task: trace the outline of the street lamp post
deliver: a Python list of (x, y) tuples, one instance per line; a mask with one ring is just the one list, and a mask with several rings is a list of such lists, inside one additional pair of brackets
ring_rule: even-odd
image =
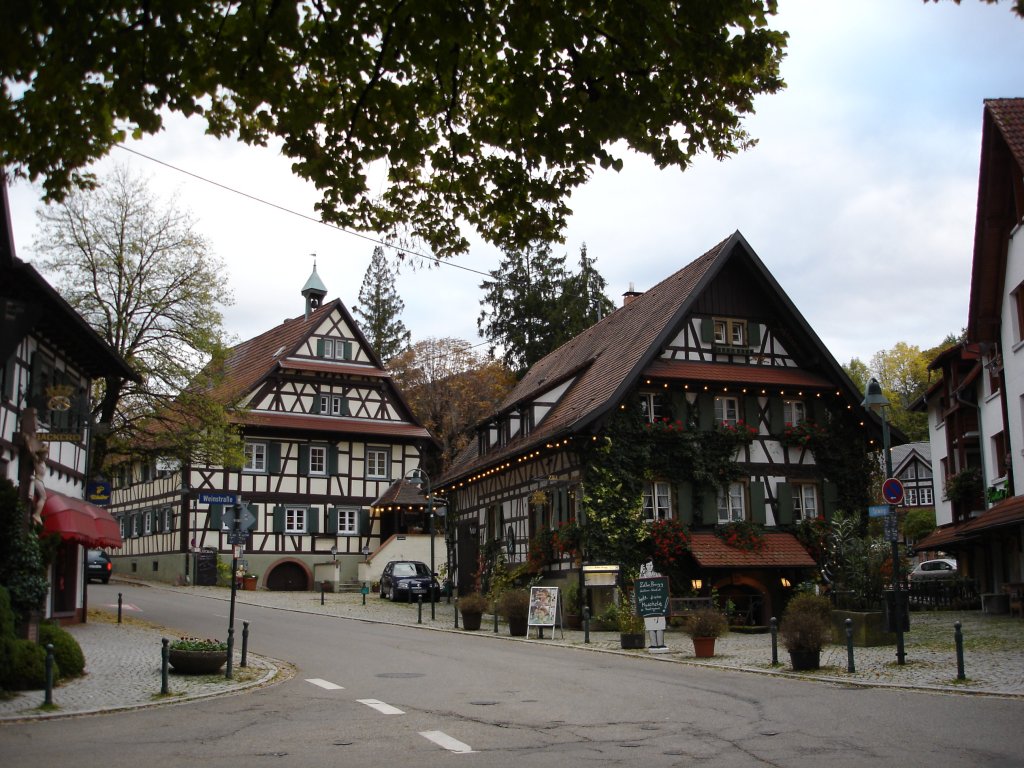
[(429, 530), (430, 542), (430, 570), (431, 580), (429, 585), (431, 609), (431, 621), (435, 620), (436, 616), (435, 596), (433, 589), (433, 582), (435, 567), (435, 551), (434, 510), (431, 480), (429, 474), (421, 468), (415, 468), (407, 474), (407, 478), (412, 475), (412, 482), (419, 486), (426, 484), (426, 493), (428, 500)]
[[(862, 405), (878, 413), (882, 424), (882, 434), (886, 479), (893, 478), (893, 471), (890, 444), (890, 433), (888, 419), (884, 409), (891, 405), (882, 392), (881, 386), (876, 378), (872, 378), (868, 383)], [(894, 605), (893, 613), (897, 639), (897, 664), (905, 665), (905, 653), (903, 623), (903, 616), (899, 567), (900, 557), (898, 537), (894, 534), (891, 538), (892, 554), (892, 580)], [(895, 517), (897, 511), (893, 505), (889, 503), (889, 515)]]

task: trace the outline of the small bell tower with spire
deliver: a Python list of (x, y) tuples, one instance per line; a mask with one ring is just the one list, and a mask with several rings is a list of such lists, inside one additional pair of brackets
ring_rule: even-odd
[(302, 289), (301, 293), (305, 300), (305, 318), (309, 319), (313, 311), (319, 308), (327, 294), (327, 290), (317, 272), (316, 265), (316, 254), (313, 252), (313, 270)]

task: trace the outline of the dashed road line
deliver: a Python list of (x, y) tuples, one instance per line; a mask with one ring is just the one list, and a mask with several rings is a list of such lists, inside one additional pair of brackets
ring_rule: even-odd
[(313, 678), (311, 679), (306, 679), (307, 682), (327, 690), (345, 690), (342, 686), (336, 684), (329, 681), (317, 678)]
[(374, 699), (358, 699), (357, 701), (366, 705), (384, 714), (392, 715), (401, 714), (405, 714), (402, 710), (378, 700)]
[(463, 742), (457, 740), (441, 731), (424, 731), (419, 734), (441, 747), (451, 752), (463, 754), (475, 752), (472, 748)]

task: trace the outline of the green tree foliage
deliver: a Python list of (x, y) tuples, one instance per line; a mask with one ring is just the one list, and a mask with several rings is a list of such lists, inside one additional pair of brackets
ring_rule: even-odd
[(443, 468), (447, 466), (468, 444), (473, 426), (496, 410), (514, 386), (514, 377), (503, 363), (476, 352), (467, 341), (451, 338), (429, 338), (416, 344), (390, 360), (388, 366), (414, 414), (441, 444)]
[[(209, 254), (207, 243), (197, 232), (189, 214), (176, 208), (172, 201), (161, 207), (148, 191), (145, 181), (120, 167), (95, 190), (73, 192), (61, 202), (40, 210), (35, 250), (42, 258), (41, 267), (52, 275), (61, 294), (116, 352), (122, 355), (138, 373), (139, 381), (109, 375), (100, 384), (92, 417), (105, 428), (96, 431), (92, 439), (93, 467), (101, 468), (112, 444), (121, 452), (137, 448), (141, 429), (145, 428), (149, 448), (181, 457), (208, 458), (220, 463), (241, 450), (222, 405), (206, 396), (219, 382), (217, 361), (224, 353), (219, 306), (232, 303), (222, 263)], [(213, 360), (200, 381), (195, 378), (209, 360)]]
[[(1024, 19), (1024, 0), (1010, 0), (1009, 4), (1012, 12)], [(997, 4), (1002, 0), (983, 0), (981, 1), (990, 4)], [(941, 0), (922, 0), (926, 3), (931, 2), (937, 3)], [(952, 0), (958, 5), (961, 3), (961, 0)]]
[(843, 369), (862, 394), (866, 391), (867, 385), (871, 377), (871, 372), (869, 367), (862, 361), (858, 358), (852, 358), (848, 364), (843, 366)]
[(498, 269), (490, 272), (493, 279), (483, 281), (484, 298), (481, 302), (482, 309), (477, 322), (481, 335), (491, 342), (491, 354), (498, 347), (502, 347), (502, 358), (507, 366), (521, 376), (535, 363), (564, 341), (562, 290), (566, 279), (565, 256), (555, 256), (547, 243), (533, 248), (506, 253)]
[(48, 195), (58, 198), (79, 171), (127, 136), (158, 133), (165, 109), (206, 120), (207, 132), (261, 146), (276, 138), (298, 175), (315, 183), (324, 196), (318, 205), (322, 218), (341, 226), (389, 234), (402, 227), (443, 257), (469, 249), (459, 224), (465, 220), (487, 239), (504, 248), (557, 239), (570, 211), (566, 199), (598, 167), (619, 169), (628, 150), (648, 155), (658, 166), (685, 169), (701, 152), (722, 159), (755, 143), (742, 126), (758, 95), (780, 91), (786, 33), (768, 28), (778, 0), (754, 0), (543, 3), (511, 0), (328, 3), (208, 0), (161, 2), (83, 0), (77, 4), (11, 2), (0, 9), (0, 136), (0, 163), (31, 179), (41, 178)]
[(908, 542), (915, 543), (936, 529), (936, 516), (934, 507), (923, 507), (908, 510), (903, 520), (903, 530), (904, 536)]
[(890, 349), (877, 352), (872, 358), (871, 365), (877, 376), (883, 391), (890, 403), (889, 416), (891, 424), (901, 431), (912, 441), (928, 440), (927, 414), (923, 412), (911, 412), (908, 407), (924, 393), (929, 385), (928, 357), (915, 345), (899, 342)]
[(17, 621), (24, 621), (30, 611), (41, 608), (49, 589), (49, 585), (37, 533), (24, 525), (25, 511), (13, 482), (5, 478), (0, 478), (0, 585), (6, 588)]
[(381, 359), (386, 362), (409, 346), (411, 335), (400, 318), (405, 306), (395, 288), (395, 273), (390, 266), (380, 245), (374, 250), (358, 296), (358, 303), (352, 311), (361, 321), (362, 330)]
[(566, 256), (554, 256), (549, 245), (543, 244), (527, 250), (507, 252), (498, 269), (491, 272), (492, 280), (485, 280), (480, 287), (485, 291), (477, 324), (481, 335), (491, 343), (491, 354), (500, 346), (504, 362), (521, 377), (532, 365), (562, 344), (577, 336), (615, 308), (604, 292), (607, 283), (594, 266), (594, 259), (588, 258), (586, 245), (581, 246), (579, 272), (573, 273), (566, 269)]

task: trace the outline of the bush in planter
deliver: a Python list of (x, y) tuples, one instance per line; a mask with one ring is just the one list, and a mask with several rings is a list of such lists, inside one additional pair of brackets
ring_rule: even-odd
[(683, 625), (684, 631), (692, 638), (717, 638), (728, 631), (728, 623), (724, 614), (713, 608), (704, 607), (695, 610), (686, 615)]
[[(46, 651), (43, 646), (29, 640), (17, 638), (6, 637), (0, 639), (0, 690), (14, 691), (23, 690), (36, 690), (45, 688), (45, 671)], [(54, 663), (54, 679), (58, 679), (60, 675), (59, 664)]]
[(827, 598), (808, 592), (801, 592), (792, 598), (784, 611), (780, 627), (784, 646), (790, 654), (794, 669), (818, 669), (821, 649), (831, 638), (831, 605)]
[(483, 595), (474, 592), (466, 595), (458, 599), (458, 608), (463, 620), (463, 627), (468, 630), (475, 630), (480, 628), (482, 614), (489, 606), (489, 602)]
[(528, 625), (527, 626), (530, 594), (528, 590), (522, 589), (510, 589), (503, 592), (497, 600), (497, 610), (500, 615), (505, 618), (509, 625), (510, 634), (520, 636), (526, 636)]

